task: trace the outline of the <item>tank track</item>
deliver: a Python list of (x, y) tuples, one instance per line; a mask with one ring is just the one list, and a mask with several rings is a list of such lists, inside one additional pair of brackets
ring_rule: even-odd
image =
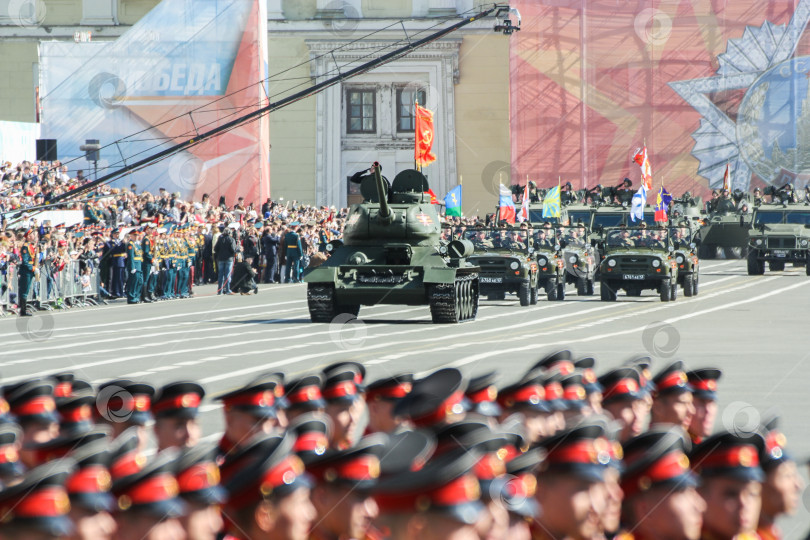
[(474, 273), (456, 275), (455, 283), (449, 284), (433, 284), (429, 290), (429, 303), (433, 323), (440, 324), (452, 324), (476, 319), (479, 297), (478, 274)]
[(330, 323), (333, 319), (335, 315), (334, 294), (334, 290), (331, 286), (316, 284), (309, 284), (307, 291), (307, 298), (310, 315), (312, 322), (321, 322)]

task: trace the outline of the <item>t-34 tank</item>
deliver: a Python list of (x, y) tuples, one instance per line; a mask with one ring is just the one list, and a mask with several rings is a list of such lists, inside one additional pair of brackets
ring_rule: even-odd
[(307, 296), (311, 320), (315, 322), (331, 322), (340, 314), (357, 315), (361, 305), (390, 304), (429, 305), (433, 323), (455, 323), (474, 319), (477, 313), (479, 298), (479, 268), (468, 263), (466, 259), (474, 250), (472, 243), (467, 240), (442, 241), (438, 206), (431, 204), (425, 193), (429, 188), (426, 178), (417, 170), (405, 170), (396, 175), (389, 194), (386, 181), (382, 178), (379, 163), (371, 167), (372, 174), (362, 177), (361, 186), (364, 202), (352, 206), (345, 224), (343, 241), (335, 241), (326, 247), (330, 255), (325, 263), (306, 272), (303, 280), (308, 284)]

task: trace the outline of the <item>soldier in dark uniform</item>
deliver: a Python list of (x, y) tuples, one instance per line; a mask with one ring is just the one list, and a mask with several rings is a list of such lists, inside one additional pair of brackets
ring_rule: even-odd
[(733, 433), (722, 431), (711, 436), (695, 447), (690, 457), (693, 469), (701, 477), (701, 484), (698, 491), (706, 502), (701, 539), (710, 540), (757, 539), (756, 533), (762, 500), (762, 484), (764, 477), (759, 458), (764, 450), (765, 444), (764, 438), (758, 433), (749, 433), (745, 432)]
[(251, 455), (244, 457), (243, 465), (227, 478), (223, 473), (224, 486), (228, 494), (228, 501), (223, 508), (228, 518), (226, 529), (231, 540), (307, 540), (317, 514), (310, 500), (311, 480), (304, 473), (304, 465), (297, 456), (291, 453), (295, 436), (288, 434), (282, 437), (269, 437), (259, 441)]
[(356, 446), (349, 449), (327, 452), (319, 458), (310, 460), (305, 469), (316, 479), (310, 498), (317, 512), (317, 518), (310, 535), (310, 540), (338, 540), (343, 538), (366, 539), (370, 533), (375, 534), (372, 523), (379, 515), (379, 509), (372, 495), (375, 486), (380, 475), (380, 459), (388, 449), (386, 445), (388, 437), (381, 434), (375, 434), (360, 440)]
[(612, 245), (619, 247), (636, 247), (636, 242), (630, 238), (630, 232), (625, 226), (621, 226), (619, 234), (617, 238), (615, 235), (612, 239)]
[(684, 431), (688, 430), (695, 412), (692, 389), (688, 383), (688, 379), (684, 370), (682, 361), (677, 361), (662, 369), (653, 379), (656, 389), (653, 395), (653, 403), (651, 411), (651, 426), (663, 424), (680, 426)]
[(285, 250), (285, 258), (286, 262), (284, 283), (292, 282), (299, 283), (300, 264), (301, 258), (303, 254), (303, 250), (299, 234), (301, 227), (297, 227), (290, 230), (285, 236), (284, 240)]
[(338, 450), (344, 449), (354, 446), (359, 434), (357, 429), (365, 413), (364, 389), (361, 383), (362, 377), (356, 367), (351, 365), (340, 365), (324, 372), (324, 381), (322, 392), (326, 404), (325, 411), (333, 422), (332, 447)]
[(156, 228), (150, 227), (145, 230), (145, 234), (141, 242), (143, 262), (142, 265), (142, 271), (144, 282), (142, 297), (142, 301), (149, 303), (155, 301), (155, 289), (157, 282), (157, 273), (153, 271), (153, 266), (156, 261), (156, 245), (154, 237), (156, 233)]
[(754, 189), (753, 194), (753, 203), (755, 207), (760, 206), (764, 201), (761, 189), (758, 187)]
[(393, 411), (394, 415), (406, 418), (415, 426), (419, 428), (431, 429), (462, 420), (465, 414), (465, 407), (463, 401), (467, 383), (460, 371), (454, 368), (445, 368), (432, 373), (424, 378), (414, 381), (411, 391), (397, 403)]
[(127, 245), (126, 256), (126, 270), (128, 275), (127, 286), (127, 304), (139, 304), (143, 285), (143, 253), (139, 239), (139, 230), (132, 230), (130, 233), (130, 240)]
[(192, 382), (176, 382), (167, 385), (159, 389), (152, 404), (152, 411), (155, 418), (154, 431), (157, 443), (158, 451), (173, 447), (181, 448), (194, 447), (199, 441), (202, 432), (197, 419), (199, 406), (206, 392), (199, 384)]
[(265, 270), (263, 278), (264, 283), (275, 283), (275, 276), (278, 270), (278, 251), (280, 239), (279, 235), (272, 229), (267, 229), (261, 237), (261, 245), (263, 254), (265, 258)]
[(629, 178), (625, 178), (619, 186), (615, 190), (615, 202), (619, 204), (630, 204), (632, 200), (634, 193), (632, 189), (632, 183)]
[(177, 271), (177, 258), (176, 243), (173, 235), (167, 235), (163, 248), (162, 257), (166, 272), (163, 295), (163, 299), (172, 299), (176, 297), (175, 290)]
[(114, 507), (114, 500), (109, 492), (111, 488), (109, 467), (110, 455), (109, 448), (110, 440), (107, 435), (86, 443), (78, 438), (68, 446), (70, 450), (69, 457), (76, 461), (76, 467), (69, 477), (66, 484), (70, 500), (70, 517), (76, 528), (76, 540), (112, 540), (117, 530), (116, 524), (110, 513)]
[(55, 401), (53, 395), (53, 385), (44, 380), (34, 380), (15, 384), (4, 387), (3, 391), (9, 405), (10, 411), (22, 429), (20, 460), (28, 467), (37, 466), (39, 458), (37, 452), (32, 449), (33, 445), (47, 443), (58, 436), (59, 427)]
[(38, 264), (37, 232), (33, 229), (28, 229), (24, 236), (24, 242), (20, 249), (20, 254), (21, 262), (18, 268), (18, 297), (17, 302), (20, 310), (19, 316), (31, 316), (27, 309), (27, 301), (32, 284), (35, 278)]
[(714, 211), (717, 212), (732, 213), (736, 211), (736, 207), (732, 198), (731, 198), (729, 190), (724, 189), (721, 195), (715, 202), (714, 207)]
[(177, 279), (177, 293), (180, 298), (189, 298), (190, 260), (188, 245), (186, 241), (187, 229), (182, 229), (178, 231), (178, 237), (176, 243), (178, 268)]
[(214, 460), (214, 448), (208, 445), (185, 449), (177, 461), (177, 477), (179, 496), (187, 505), (188, 511), (181, 519), (181, 523), (186, 533), (188, 540), (212, 540), (219, 537), (224, 524), (219, 506), (225, 502), (227, 494), (220, 484), (220, 474), (219, 469)]
[(114, 239), (111, 239), (109, 243), (110, 247), (112, 282), (110, 291), (112, 296), (116, 298), (120, 298), (124, 297), (124, 289), (127, 279), (127, 263), (126, 259), (127, 255), (127, 245), (118, 238), (118, 230), (114, 229), (112, 233)]
[(701, 533), (702, 515), (707, 506), (695, 489), (698, 483), (696, 476), (692, 473), (688, 456), (691, 445), (685, 434), (679, 427), (653, 429), (629, 440), (623, 446), (624, 457), (621, 484), (624, 493), (623, 510), (625, 527), (633, 532), (616, 535), (616, 540), (651, 540), (661, 538), (675, 538), (689, 540), (698, 540)]
[(717, 399), (717, 382), (722, 374), (721, 370), (713, 368), (705, 368), (687, 372), (688, 385), (692, 388), (695, 413), (688, 429), (688, 433), (695, 444), (699, 444), (705, 437), (709, 436), (712, 432), (718, 409)]
[(368, 424), (366, 428), (366, 435), (377, 432), (392, 433), (403, 423), (393, 413), (396, 404), (411, 391), (413, 380), (413, 374), (400, 374), (395, 376), (377, 380), (368, 385), (366, 389), (366, 401), (368, 409)]
[(604, 388), (602, 403), (602, 408), (621, 424), (621, 431), (618, 437), (620, 442), (624, 442), (635, 436), (640, 435), (646, 423), (647, 417), (643, 391), (640, 385), (640, 374), (634, 367), (619, 367), (599, 377), (599, 382)]
[(762, 505), (757, 529), (757, 533), (762, 540), (779, 540), (783, 538), (782, 533), (775, 523), (776, 519), (783, 515), (794, 515), (799, 506), (804, 483), (798, 471), (796, 462), (787, 451), (786, 446), (787, 442), (785, 437), (778, 428), (779, 418), (773, 417), (764, 423), (765, 441), (764, 451), (760, 457), (761, 466), (765, 474), (762, 493)]

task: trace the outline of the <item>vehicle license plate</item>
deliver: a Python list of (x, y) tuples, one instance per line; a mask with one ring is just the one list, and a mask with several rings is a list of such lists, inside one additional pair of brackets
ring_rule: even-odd
[(774, 254), (776, 257), (787, 257), (788, 253), (788, 251), (786, 250), (776, 250), (775, 249)]
[(623, 274), (623, 279), (626, 280), (644, 280), (645, 276), (642, 274)]
[(479, 279), (480, 283), (501, 283), (503, 282), (503, 278), (501, 277), (480, 277)]

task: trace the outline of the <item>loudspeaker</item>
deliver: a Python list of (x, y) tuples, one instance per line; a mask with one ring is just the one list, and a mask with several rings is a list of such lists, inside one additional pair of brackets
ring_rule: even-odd
[(57, 140), (53, 139), (37, 139), (36, 144), (36, 161), (55, 161), (58, 159), (57, 154)]

